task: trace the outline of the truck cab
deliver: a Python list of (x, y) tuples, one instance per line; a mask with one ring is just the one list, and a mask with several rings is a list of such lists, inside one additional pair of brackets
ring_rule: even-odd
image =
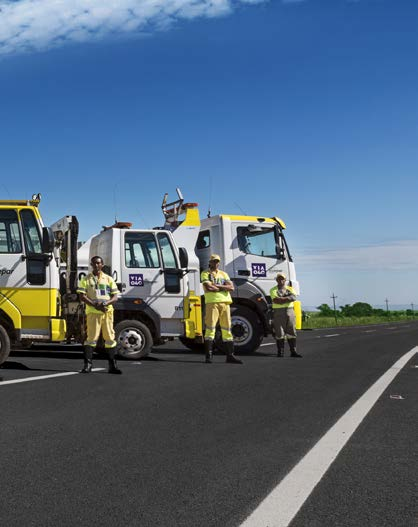
[(34, 195), (31, 200), (0, 200), (0, 364), (6, 360), (12, 345), (39, 341), (50, 342), (64, 341), (66, 332), (66, 324), (62, 317), (59, 275), (59, 264), (53, 256), (55, 242), (51, 228), (44, 227), (38, 207), (41, 195)]
[[(200, 262), (201, 269), (207, 268), (210, 255), (214, 253), (221, 255), (221, 268), (228, 273), (236, 288), (232, 294), (233, 302), (231, 307), (232, 323), (232, 331), (237, 349), (242, 352), (250, 352), (258, 348), (264, 336), (271, 332), (271, 304), (270, 291), (276, 284), (275, 278), (278, 272), (285, 272), (289, 283), (299, 295), (299, 284), (296, 278), (295, 267), (284, 235), (285, 223), (278, 217), (242, 216), (223, 214), (202, 219), (200, 232), (196, 245), (196, 253)], [(300, 328), (300, 304), (298, 301), (295, 308), (298, 326)]]
[[(139, 359), (148, 354), (152, 346), (162, 343), (169, 339), (183, 337), (197, 342), (203, 340), (199, 263), (194, 250), (199, 231), (200, 219), (196, 203), (191, 206), (181, 201), (174, 215), (168, 204), (164, 203), (166, 224), (163, 228), (147, 229), (132, 229), (128, 223), (118, 222), (94, 236), (88, 242), (88, 246), (79, 248), (79, 269), (84, 264), (84, 273), (93, 255), (98, 255), (103, 259), (105, 272), (113, 277), (120, 291), (120, 296), (115, 305), (115, 330), (119, 356), (132, 359)], [(80, 258), (84, 254), (84, 263)], [(175, 216), (176, 221), (169, 221)]]

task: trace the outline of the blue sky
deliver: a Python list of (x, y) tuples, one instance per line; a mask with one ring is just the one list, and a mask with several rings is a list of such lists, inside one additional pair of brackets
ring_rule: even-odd
[(122, 0), (107, 2), (96, 0), (0, 0), (0, 193), (3, 198), (26, 198), (41, 191), (43, 217), (48, 224), (68, 213), (78, 216), (83, 240), (116, 217), (144, 228), (161, 224), (160, 204), (165, 191), (174, 199), (177, 185), (187, 200), (199, 202), (202, 213), (238, 213), (281, 216), (287, 224), (287, 236), (294, 255), (305, 306), (331, 303), (330, 295), (337, 295), (337, 305), (362, 301), (377, 305), (418, 304), (417, 174), (418, 170), (418, 2), (414, 0), (258, 0)]

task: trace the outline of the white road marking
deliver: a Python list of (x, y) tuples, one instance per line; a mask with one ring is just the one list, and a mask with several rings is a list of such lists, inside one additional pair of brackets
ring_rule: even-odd
[(374, 330), (369, 330), (363, 331), (363, 333), (367, 333), (376, 332), (376, 330), (372, 329)]
[(327, 338), (331, 337), (340, 336), (340, 334), (327, 334), (329, 335), (324, 335), (324, 338)]
[[(25, 382), (43, 380), (47, 379), (67, 376), (80, 374), (82, 372), (67, 372), (55, 374), (45, 375), (41, 376), (29, 377), (21, 379), (17, 379), (6, 381), (0, 381), (0, 386), (4, 385), (21, 383)], [(105, 371), (105, 368), (93, 368), (93, 372), (101, 371)]]
[(287, 527), (298, 512), (346, 443), (385, 390), (405, 365), (418, 351), (418, 345), (404, 355), (370, 387), (301, 460), (268, 496), (264, 499), (256, 510), (242, 523), (240, 527)]
[(275, 344), (273, 343), (264, 343), (260, 345), (260, 347), (265, 346), (270, 346)]

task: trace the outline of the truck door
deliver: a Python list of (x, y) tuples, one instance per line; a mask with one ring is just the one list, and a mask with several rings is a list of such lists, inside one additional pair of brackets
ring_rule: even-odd
[(0, 304), (3, 309), (18, 312), (21, 319), (22, 328), (21, 337), (30, 339), (45, 338), (49, 337), (49, 320), (51, 315), (55, 315), (56, 305), (56, 298), (54, 305), (50, 291), (51, 287), (50, 268), (48, 255), (43, 254), (41, 232), (39, 223), (32, 209), (22, 209), (18, 211), (10, 208), (0, 210)]
[(124, 297), (138, 298), (138, 305), (152, 309), (159, 317), (161, 321), (161, 336), (175, 336), (183, 333), (183, 315), (185, 288), (185, 279), (182, 275), (179, 265), (177, 253), (171, 237), (168, 232), (142, 231), (126, 231), (121, 239), (122, 247), (122, 292)]
[(260, 224), (250, 225), (231, 223), (232, 230), (233, 250), (234, 259), (233, 262), (233, 272), (235, 278), (245, 279), (253, 283), (267, 295), (272, 287), (276, 285), (275, 278), (277, 272), (281, 271), (288, 274), (288, 267), (285, 255), (286, 255), (284, 241), (280, 234), (279, 229), (273, 224), (258, 225)]

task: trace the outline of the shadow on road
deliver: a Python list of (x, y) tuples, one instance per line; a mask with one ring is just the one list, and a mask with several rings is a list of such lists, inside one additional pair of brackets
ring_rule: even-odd
[[(49, 372), (61, 372), (62, 370), (53, 369), (39, 368), (31, 368), (20, 362), (7, 361), (1, 365), (0, 369), (7, 370), (33, 371), (36, 372), (36, 371)], [(0, 381), (4, 379), (0, 378)]]

